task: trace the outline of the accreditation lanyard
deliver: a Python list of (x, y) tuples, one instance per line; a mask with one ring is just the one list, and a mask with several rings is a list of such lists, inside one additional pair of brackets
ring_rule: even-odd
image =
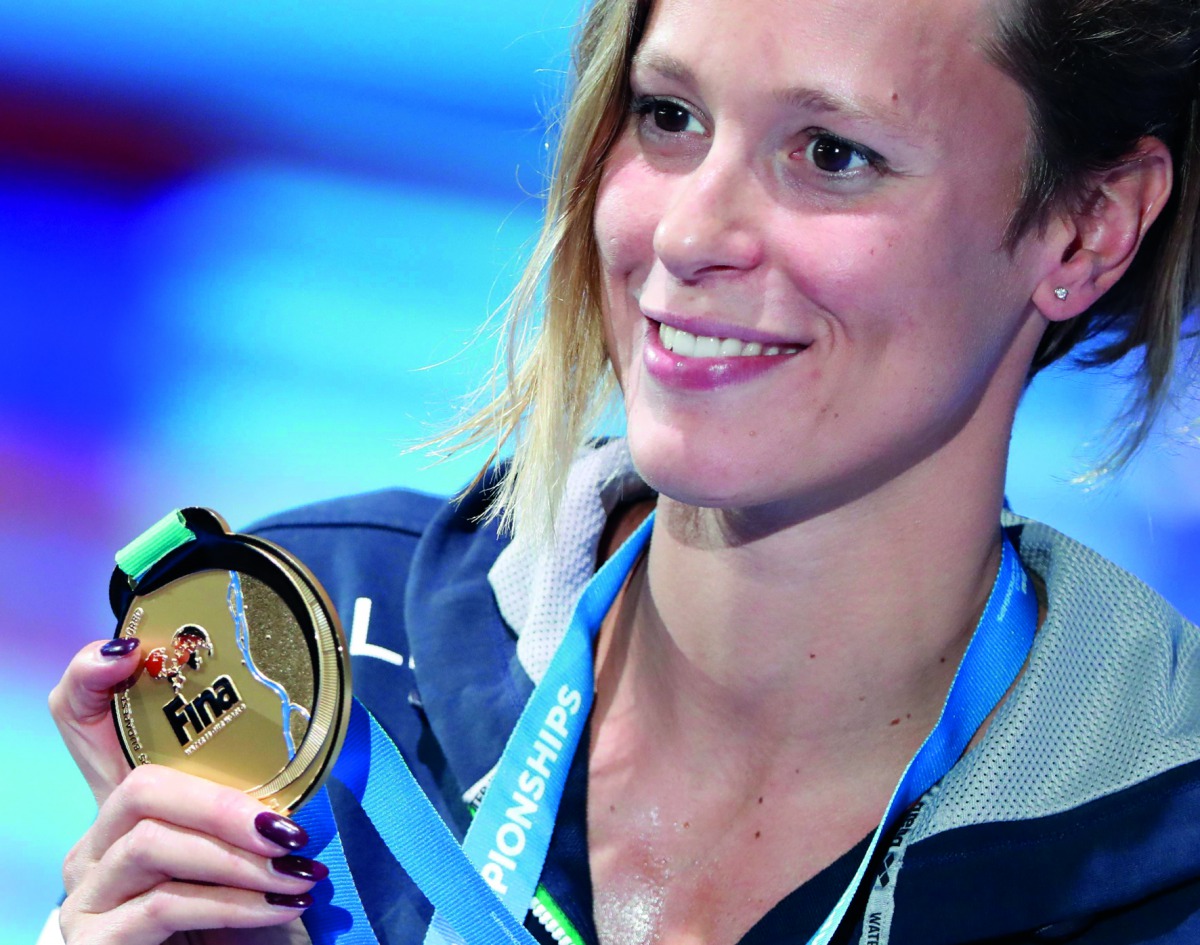
[[(504, 750), (486, 794), (460, 848), (384, 729), (356, 699), (353, 705), (346, 740), (331, 776), (348, 788), (390, 852), (433, 905), (435, 913), (425, 940), (430, 945), (497, 945), (503, 943), (537, 944), (521, 923), (531, 904), (544, 863), (570, 764), (590, 711), (594, 692), (592, 644), (600, 625), (651, 534), (652, 513), (587, 583), (550, 665), (524, 708)], [(304, 916), (305, 927), (316, 945), (376, 945), (377, 939), (367, 917), (337, 829), (326, 788), (294, 815), (313, 841), (303, 852), (320, 858), (330, 868), (329, 884)]]
[[(540, 878), (571, 761), (587, 721), (594, 694), (593, 643), (601, 623), (648, 539), (654, 519), (653, 512), (587, 584), (553, 659), (522, 712), (460, 850), (381, 727), (357, 705), (345, 751), (333, 774), (350, 788), (390, 850), (433, 904), (435, 913), (425, 940), (426, 945), (494, 945), (498, 942), (534, 942), (521, 924)], [(907, 808), (948, 772), (1016, 678), (1032, 646), (1037, 620), (1037, 598), (1008, 538), (1003, 539), (1001, 564), (983, 613), (955, 675), (937, 724), (905, 769), (853, 879), (808, 945), (826, 945), (843, 920), (880, 842)], [(363, 914), (349, 870), (333, 869), (334, 909), (313, 907), (304, 919), (316, 943), (374, 942), (365, 917), (348, 923), (346, 917)], [(319, 835), (332, 833), (324, 861), (342, 855), (324, 795), (298, 818)]]
[[(653, 512), (589, 581), (577, 604), (563, 640), (521, 714), (498, 763), (486, 793), (470, 825), (463, 844), (463, 852), (511, 914), (520, 918), (528, 911), (541, 874), (570, 765), (588, 719), (594, 696), (593, 646), (599, 628), (649, 538), (654, 518)], [(436, 912), (424, 945), (450, 945), (459, 941)]]

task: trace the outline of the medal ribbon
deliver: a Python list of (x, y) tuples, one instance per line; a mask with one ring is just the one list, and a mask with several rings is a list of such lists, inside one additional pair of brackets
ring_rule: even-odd
[[(570, 764), (587, 721), (594, 694), (593, 643), (601, 623), (648, 540), (655, 515), (651, 514), (589, 581), (547, 671), (530, 698), (502, 754), (490, 786), (460, 848), (386, 732), (356, 699), (353, 705), (345, 744), (332, 775), (351, 792), (392, 854), (436, 909), (425, 945), (535, 945), (522, 923), (540, 878)], [(905, 810), (948, 772), (1015, 680), (1032, 646), (1038, 615), (1037, 599), (1015, 551), (1005, 536), (1000, 567), (982, 615), (956, 673), (937, 723), (904, 771), (850, 885), (808, 945), (827, 945), (844, 919), (879, 844)], [(315, 891), (329, 895), (305, 912), (304, 923), (315, 945), (377, 945), (338, 834), (326, 787), (293, 817), (308, 831), (311, 841), (305, 852), (320, 857), (330, 869), (330, 879)], [(186, 540), (173, 526), (163, 543), (175, 546)], [(141, 571), (152, 552), (141, 549), (131, 570)]]
[[(594, 695), (593, 645), (601, 623), (650, 537), (653, 512), (594, 575), (577, 603), (567, 631), (543, 677), (528, 701), (502, 754), (482, 802), (466, 834), (462, 851), (511, 913), (520, 920), (528, 910), (540, 878), (571, 761), (589, 717)], [(459, 945), (460, 941), (436, 912), (424, 945)]]
[[(533, 942), (521, 924), (540, 877), (570, 763), (587, 720), (594, 692), (592, 642), (608, 609), (649, 537), (653, 513), (590, 581), (578, 603), (567, 633), (508, 741), (487, 792), (460, 850), (441, 820), (377, 722), (356, 705), (370, 729), (370, 777), (346, 780), (340, 760), (333, 773), (353, 790), (390, 850), (433, 904), (436, 911), (425, 940), (426, 945), (493, 945), (497, 942)], [(981, 618), (956, 673), (936, 725), (907, 766), (852, 881), (808, 945), (826, 945), (843, 921), (879, 844), (906, 809), (948, 772), (1015, 680), (1030, 651), (1037, 624), (1037, 599), (1015, 551), (1005, 536), (1000, 567)], [(329, 933), (320, 904), (309, 909), (304, 920), (315, 943), (376, 943), (353, 885), (335, 889), (333, 904), (356, 917), (351, 926), (365, 935)], [(312, 804), (296, 816), (306, 827)], [(358, 754), (348, 741), (342, 760)]]
[[(566, 633), (543, 678), (528, 701), (503, 752), (492, 782), (460, 848), (381, 726), (356, 700), (345, 745), (332, 774), (350, 789), (389, 850), (436, 908), (425, 942), (479, 945), (513, 942), (536, 945), (521, 923), (530, 907), (544, 863), (570, 764), (587, 720), (594, 693), (592, 643), (604, 617), (650, 536), (652, 514), (597, 572), (583, 591)], [(345, 882), (336, 885), (329, 905), (316, 904), (305, 912), (304, 922), (315, 944), (377, 945), (356, 889)], [(293, 816), (313, 837), (336, 835), (325, 791)], [(341, 851), (327, 846), (324, 851), (305, 849), (327, 864)], [(369, 777), (354, 769), (355, 759), (368, 758)]]

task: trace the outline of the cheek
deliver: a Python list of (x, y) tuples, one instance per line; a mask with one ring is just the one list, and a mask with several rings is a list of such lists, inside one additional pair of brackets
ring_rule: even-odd
[(909, 206), (904, 213), (892, 207), (878, 214), (828, 219), (813, 229), (821, 235), (816, 251), (794, 252), (794, 258), (809, 260), (807, 269), (793, 273), (807, 295), (825, 310), (845, 317), (843, 328), (852, 335), (867, 336), (900, 332), (907, 335), (946, 330), (946, 320), (953, 321), (994, 304), (997, 288), (1003, 283), (1004, 253), (999, 248), (1003, 227), (975, 222), (980, 220), (949, 194), (929, 200), (925, 206)]
[[(973, 223), (970, 214), (958, 212), (955, 197), (929, 195), (923, 204), (882, 208), (878, 212), (828, 215), (803, 228), (793, 227), (790, 237), (777, 229), (776, 238), (787, 240), (788, 280), (807, 303), (815, 304), (828, 328), (829, 378), (839, 379), (876, 418), (891, 416), (899, 426), (921, 405), (963, 401), (963, 384), (973, 387), (994, 363), (1002, 336), (997, 334), (1002, 306), (997, 294), (1003, 281), (992, 250), (997, 234)], [(824, 421), (856, 414), (854, 405), (840, 402)], [(867, 393), (886, 390), (885, 398)]]
[(652, 260), (654, 234), (660, 214), (659, 202), (662, 198), (662, 187), (655, 187), (650, 173), (628, 147), (618, 144), (607, 160), (598, 191), (594, 219), (594, 233), (606, 291), (612, 279), (647, 271)]
[(626, 389), (629, 376), (628, 366), (632, 358), (632, 325), (640, 319), (634, 300), (651, 265), (655, 222), (648, 203), (649, 194), (631, 159), (618, 147), (606, 162), (597, 194), (593, 218), (593, 233), (599, 266), (600, 300), (604, 321), (605, 345), (611, 367), (621, 388)]
[(888, 213), (835, 213), (798, 218), (782, 214), (773, 222), (770, 236), (774, 264), (769, 280), (779, 291), (774, 303), (768, 292), (767, 307), (786, 310), (787, 304), (828, 323), (837, 340), (861, 343), (870, 337), (895, 326), (896, 318), (903, 318), (918, 305), (913, 282), (913, 240), (904, 238), (911, 230)]

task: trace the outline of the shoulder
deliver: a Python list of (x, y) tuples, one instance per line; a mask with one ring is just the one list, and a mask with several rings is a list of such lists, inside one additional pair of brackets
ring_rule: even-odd
[[(1079, 941), (1192, 941), (1200, 923), (1194, 904), (1200, 882), (1200, 630), (1145, 584), (1095, 552), (1043, 524), (1007, 515), (1004, 523), (1027, 569), (1044, 588), (1044, 617), (1024, 671), (978, 746), (959, 761), (921, 808), (908, 838), (913, 847), (907, 901), (973, 903), (942, 917), (967, 929), (985, 921), (992, 928), (1048, 927), (1072, 915), (1099, 938), (1080, 937)], [(1189, 931), (1181, 937), (1124, 937), (1116, 929), (1158, 922)]]
[(446, 500), (397, 488), (318, 502), (276, 514), (252, 524), (245, 531), (275, 543), (300, 561), (320, 581), (344, 624), (348, 635), (352, 635), (351, 624), (361, 631), (365, 606), (372, 607), (372, 623), (380, 630), (386, 628), (391, 638), (388, 645), (397, 650), (404, 645), (403, 604), (408, 576), (421, 541), (439, 515), (445, 514), (449, 506)]
[[(273, 515), (249, 526), (246, 531), (277, 545), (307, 568), (323, 588), (341, 622), (347, 640), (355, 695), (376, 715), (399, 744), (421, 735), (410, 725), (427, 689), (431, 694), (445, 688), (444, 678), (462, 663), (462, 650), (482, 634), (503, 639), (508, 633), (497, 616), (488, 580), (489, 567), (506, 543), (493, 526), (484, 522), (492, 476), (488, 475), (459, 498), (452, 500), (400, 489), (390, 489), (319, 502)], [(423, 672), (413, 671), (418, 663), (424, 663)]]
[(398, 488), (375, 491), (321, 501), (274, 514), (251, 524), (245, 531), (271, 541), (296, 557), (318, 577), (343, 617), (349, 616), (358, 597), (399, 601), (415, 565), (424, 560), (425, 579), (436, 579), (442, 568), (454, 571), (454, 561), (439, 560), (440, 555), (464, 555), (467, 545), (479, 544), (491, 555), (500, 540), (495, 531), (478, 525), (487, 510), (487, 493), (494, 476), (489, 474), (457, 500)]
[(246, 531), (276, 540), (300, 543), (316, 548), (331, 544), (374, 538), (401, 541), (419, 539), (436, 515), (447, 506), (447, 499), (403, 489), (387, 489), (321, 501), (271, 515), (252, 524)]
[(1045, 586), (1045, 614), (1029, 663), (1007, 710), (1001, 732), (1023, 733), (1029, 747), (1054, 745), (1064, 764), (1077, 767), (1087, 759), (1104, 760), (1105, 777), (1063, 786), (1050, 803), (1064, 806), (1076, 800), (1069, 787), (1091, 797), (1129, 786), (1184, 763), (1200, 760), (1200, 630), (1146, 584), (1085, 546), (1043, 524), (1015, 519), (1010, 530), (1026, 567)]
[(987, 777), (990, 789), (986, 803), (963, 804), (961, 821), (1049, 816), (1124, 791), (1180, 767), (1200, 762), (1200, 630), (1147, 585), (1090, 549), (1043, 524), (1013, 517), (1006, 524), (1025, 566), (1044, 587), (1044, 617), (1024, 671), (977, 750), (963, 760), (947, 781), (947, 795), (959, 779)]

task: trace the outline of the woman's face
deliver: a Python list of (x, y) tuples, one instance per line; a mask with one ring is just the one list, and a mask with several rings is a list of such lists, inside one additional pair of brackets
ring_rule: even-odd
[(988, 60), (984, 46), (994, 27), (980, 0), (658, 0), (631, 69), (634, 110), (606, 165), (594, 219), (610, 355), (624, 391), (631, 450), (642, 474), (665, 494), (696, 505), (751, 508), (784, 502), (807, 514), (933, 469), (959, 477), (972, 462), (1003, 466), (1010, 420), (1042, 323), (1029, 297), (1049, 267), (1045, 248), (1028, 239), (1011, 252), (1002, 242), (1018, 193), (1029, 126), (1022, 92)]

